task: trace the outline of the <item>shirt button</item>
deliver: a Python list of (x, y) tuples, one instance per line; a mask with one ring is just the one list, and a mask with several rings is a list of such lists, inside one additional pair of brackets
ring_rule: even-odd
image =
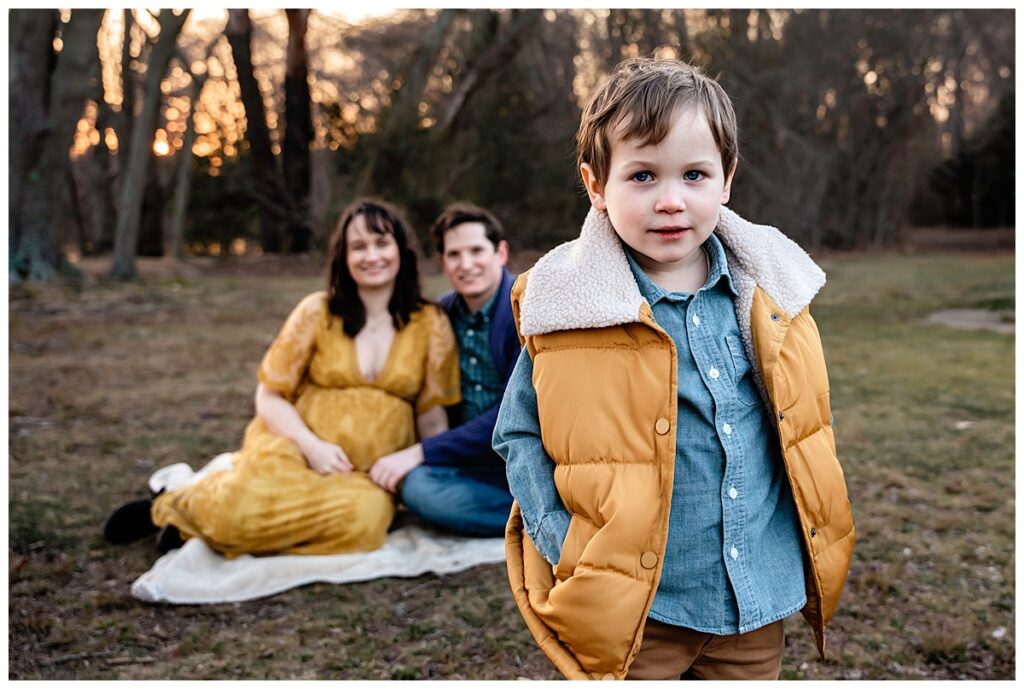
[(477, 358), (475, 357), (470, 357), (469, 362), (473, 365), (477, 364)]
[(734, 560), (738, 559), (739, 553), (737, 549), (738, 548), (733, 547), (730, 551), (730, 557)]
[(658, 563), (658, 555), (652, 551), (645, 551), (641, 557), (641, 565), (646, 569), (653, 569)]
[(660, 435), (665, 435), (668, 431), (670, 427), (670, 424), (668, 420), (664, 418), (660, 418), (656, 421), (655, 428), (656, 432)]
[(720, 374), (717, 368), (713, 367), (708, 371), (708, 375), (713, 379), (718, 379)]
[(699, 326), (701, 321), (700, 322), (700, 318), (696, 315), (693, 315), (691, 321), (692, 319), (693, 324)]
[(469, 336), (473, 336), (475, 333), (476, 332), (472, 329), (468, 329), (467, 331), (467, 335)]
[(482, 385), (480, 384), (475, 384), (474, 386), (474, 390), (479, 391), (483, 390), (482, 389)]
[(736, 487), (731, 487), (728, 492), (729, 497), (732, 499), (736, 499), (738, 492), (735, 488)]
[(725, 434), (727, 435), (731, 435), (732, 431), (732, 427), (729, 423), (725, 423), (722, 428)]

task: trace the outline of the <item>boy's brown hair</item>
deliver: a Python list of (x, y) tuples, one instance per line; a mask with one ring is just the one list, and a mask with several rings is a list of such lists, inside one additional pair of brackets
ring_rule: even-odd
[(610, 78), (592, 95), (584, 109), (576, 138), (577, 166), (587, 162), (600, 185), (606, 183), (610, 165), (612, 132), (623, 140), (640, 139), (644, 145), (658, 144), (667, 135), (678, 107), (695, 106), (705, 115), (722, 157), (723, 171), (727, 176), (738, 158), (738, 134), (735, 112), (729, 97), (721, 86), (695, 66), (679, 60), (646, 58), (630, 58), (619, 63)]

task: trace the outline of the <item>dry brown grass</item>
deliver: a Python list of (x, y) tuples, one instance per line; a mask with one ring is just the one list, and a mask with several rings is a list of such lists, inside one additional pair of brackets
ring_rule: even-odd
[[(12, 679), (375, 678), (553, 678), (558, 675), (535, 647), (514, 606), (502, 565), (482, 566), (453, 576), (382, 580), (347, 586), (312, 585), (251, 603), (179, 607), (143, 604), (129, 596), (129, 585), (156, 560), (151, 542), (111, 548), (100, 537), (101, 524), (111, 507), (144, 492), (145, 479), (158, 466), (185, 460), (195, 466), (238, 444), (253, 407), (254, 371), (263, 351), (295, 302), (319, 284), (315, 267), (231, 264), (199, 263), (190, 273), (150, 273), (146, 284), (89, 284), (82, 292), (56, 287), (13, 287), (10, 300), (9, 467), (9, 672)], [(1005, 254), (827, 257), (830, 281), (815, 307), (830, 366), (838, 443), (850, 489), (860, 539), (846, 589), (829, 632), (829, 660), (817, 659), (809, 629), (798, 615), (788, 622), (784, 678), (1008, 679), (1014, 677), (1013, 337), (990, 333), (947, 330), (921, 323), (928, 312), (947, 307), (1005, 308), (1013, 304), (1013, 256)], [(432, 293), (443, 285), (433, 276)]]

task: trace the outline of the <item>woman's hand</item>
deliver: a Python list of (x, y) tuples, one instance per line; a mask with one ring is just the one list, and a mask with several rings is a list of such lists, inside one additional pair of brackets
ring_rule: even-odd
[(351, 472), (353, 467), (344, 450), (337, 445), (314, 437), (300, 447), (309, 465), (313, 470), (322, 475)]
[(258, 416), (263, 419), (272, 431), (289, 439), (297, 445), (311, 469), (322, 475), (351, 472), (353, 467), (345, 452), (339, 446), (321, 439), (310, 430), (295, 407), (279, 393), (260, 383), (257, 388), (255, 403)]

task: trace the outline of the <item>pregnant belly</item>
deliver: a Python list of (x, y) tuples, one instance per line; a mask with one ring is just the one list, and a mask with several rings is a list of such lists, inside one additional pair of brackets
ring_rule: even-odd
[(301, 394), (295, 406), (311, 431), (321, 438), (337, 444), (346, 452), (356, 469), (366, 471), (381, 456), (416, 443), (413, 407), (405, 400), (378, 389), (370, 387), (342, 388), (324, 388), (309, 386)]

